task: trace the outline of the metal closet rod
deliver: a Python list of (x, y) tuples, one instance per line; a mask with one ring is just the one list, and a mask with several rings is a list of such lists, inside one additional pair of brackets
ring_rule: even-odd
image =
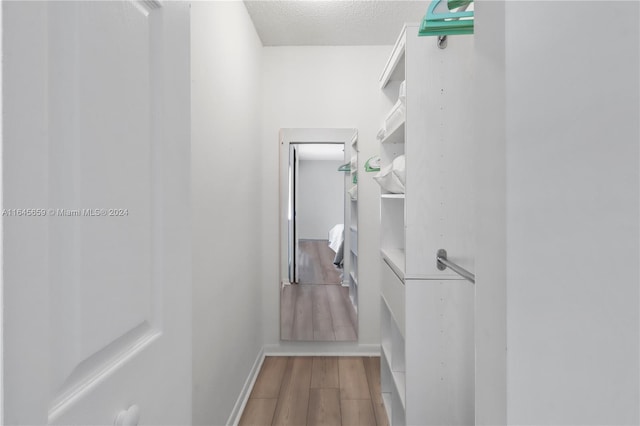
[(437, 268), (440, 270), (444, 270), (448, 267), (449, 268), (470, 282), (475, 284), (475, 275), (455, 263), (452, 262), (447, 259), (447, 253), (445, 249), (439, 249), (436, 256), (437, 264)]

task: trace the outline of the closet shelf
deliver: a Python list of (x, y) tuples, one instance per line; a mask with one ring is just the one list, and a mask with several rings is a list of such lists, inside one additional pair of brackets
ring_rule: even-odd
[(405, 270), (405, 251), (402, 249), (396, 248), (398, 249), (381, 248), (381, 254), (384, 260), (390, 267), (397, 276), (404, 282)]
[(384, 342), (381, 344), (382, 350), (384, 354), (386, 362), (390, 365), (391, 361), (391, 345), (390, 341), (388, 342)]
[(395, 199), (404, 200), (405, 198), (405, 194), (386, 193), (384, 193), (380, 195), (382, 199)]
[(382, 144), (404, 143), (405, 139), (405, 127), (406, 119), (401, 120), (395, 127), (390, 130), (381, 141)]
[(406, 409), (405, 397), (406, 389), (406, 376), (405, 372), (397, 371), (392, 371), (392, 376), (395, 388), (401, 402), (403, 409)]
[(391, 393), (387, 392), (382, 392), (382, 397), (385, 408), (386, 413), (387, 411), (388, 423), (392, 425), (392, 404)]
[(385, 367), (390, 374), (392, 379), (392, 384), (395, 393), (398, 397), (401, 403), (403, 409), (405, 409), (406, 383), (406, 371), (394, 371), (391, 367), (392, 363), (391, 354), (391, 349), (389, 344), (383, 344), (382, 349), (384, 356), (380, 359), (387, 364)]
[(392, 52), (387, 62), (379, 79), (381, 89), (385, 88), (389, 81), (400, 81), (404, 80), (405, 70), (405, 54), (406, 40), (405, 36), (406, 28), (405, 24), (395, 44)]
[(349, 166), (350, 176), (346, 177), (346, 184), (349, 201), (345, 205), (345, 211), (348, 212), (348, 220), (345, 224), (344, 233), (345, 242), (344, 251), (345, 268), (343, 277), (345, 286), (348, 287), (348, 296), (357, 315), (358, 309), (358, 292), (357, 281), (358, 259), (357, 253), (358, 247), (358, 235), (357, 231), (358, 227), (358, 196), (357, 192), (358, 152), (358, 135), (356, 131), (351, 139), (349, 144), (345, 144), (345, 158), (349, 158)]

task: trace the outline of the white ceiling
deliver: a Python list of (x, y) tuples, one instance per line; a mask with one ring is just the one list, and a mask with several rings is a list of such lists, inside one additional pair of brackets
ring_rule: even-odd
[(425, 14), (429, 3), (429, 0), (415, 1), (342, 0), (325, 1), (319, 0), (299, 0), (295, 1), (271, 0), (254, 1), (244, 0), (245, 4), (260, 38), (264, 46), (326, 45), (330, 46), (341, 45), (393, 45), (404, 23), (409, 22), (419, 23)]
[(344, 144), (318, 144), (304, 143), (302, 144), (297, 144), (298, 156), (299, 160), (314, 160), (316, 161), (321, 160), (344, 161)]

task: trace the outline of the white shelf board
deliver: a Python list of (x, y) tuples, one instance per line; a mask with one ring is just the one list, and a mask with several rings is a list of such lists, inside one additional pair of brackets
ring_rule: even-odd
[(390, 56), (379, 79), (381, 90), (387, 85), (390, 80), (404, 80), (404, 62), (406, 46), (406, 24), (402, 29), (402, 30), (393, 48)]
[(382, 144), (405, 143), (405, 131), (406, 117), (402, 121), (398, 123), (395, 127), (390, 130), (380, 142)]
[(351, 146), (357, 146), (358, 138), (358, 134), (356, 134), (358, 133), (354, 134), (354, 136), (351, 141)]
[(386, 199), (400, 199), (404, 200), (405, 198), (405, 194), (387, 193), (382, 193), (381, 196), (381, 198)]
[(382, 395), (384, 406), (388, 418), (388, 422), (390, 426), (392, 423), (392, 406), (391, 393), (383, 392)]
[(358, 286), (358, 281), (353, 271), (351, 271), (350, 274), (350, 276), (356, 286)]
[(384, 343), (380, 345), (384, 354), (384, 358), (382, 358), (387, 364), (390, 372), (391, 370), (391, 357), (391, 343), (389, 342), (385, 344)]
[(401, 249), (397, 249), (381, 248), (381, 254), (386, 263), (387, 263), (398, 277), (402, 280), (404, 280), (405, 270), (405, 251)]
[(406, 409), (405, 397), (406, 389), (406, 376), (405, 372), (397, 371), (391, 371), (392, 375), (394, 386), (401, 402), (403, 409)]

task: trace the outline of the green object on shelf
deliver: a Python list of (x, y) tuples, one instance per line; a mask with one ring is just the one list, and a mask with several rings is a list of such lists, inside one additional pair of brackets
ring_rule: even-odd
[(368, 159), (365, 164), (365, 171), (368, 172), (375, 172), (380, 171), (380, 158), (379, 156), (375, 156)]
[[(451, 10), (466, 6), (472, 3), (472, 0), (434, 0), (430, 4), (426, 14), (421, 24), (418, 34), (420, 36), (435, 36), (454, 35), (473, 34), (474, 30), (474, 12), (465, 10), (461, 11), (453, 11)], [(439, 6), (446, 1), (447, 1), (447, 7)]]
[(338, 168), (338, 171), (346, 172), (350, 172), (351, 170), (350, 163), (346, 163), (342, 165)]
[(355, 184), (359, 183), (358, 182), (357, 175), (357, 171), (353, 173), (352, 183)]

